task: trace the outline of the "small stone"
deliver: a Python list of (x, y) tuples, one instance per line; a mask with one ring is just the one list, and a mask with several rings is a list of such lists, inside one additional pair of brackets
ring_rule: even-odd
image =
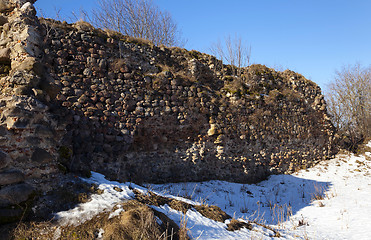
[(44, 163), (48, 163), (53, 161), (54, 159), (52, 155), (45, 150), (40, 148), (36, 148), (33, 153), (31, 159), (33, 162)]
[(60, 101), (65, 101), (66, 99), (66, 97), (62, 94), (58, 94), (56, 97), (57, 100)]
[(9, 171), (7, 171), (0, 173), (0, 186), (8, 185), (13, 184), (19, 183), (24, 181), (25, 179), (25, 177), (23, 173), (19, 171), (13, 170)]
[[(0, 63), (10, 63), (10, 55), (11, 51), (10, 48), (3, 48), (5, 49), (0, 49)], [(0, 20), (1, 22), (1, 17)]]
[(11, 161), (11, 160), (10, 156), (6, 153), (0, 150), (0, 169), (5, 168)]
[(14, 89), (14, 94), (19, 96), (24, 95), (28, 95), (29, 91), (29, 88), (26, 86), (21, 86)]
[(2, 26), (8, 22), (8, 21), (7, 17), (0, 15), (0, 26)]
[(210, 124), (210, 128), (207, 133), (209, 136), (212, 136), (216, 134), (217, 133), (216, 124)]
[(11, 1), (0, 1), (0, 12), (6, 12), (14, 8), (13, 4), (11, 3), (9, 2)]
[(85, 70), (84, 68), (83, 74), (86, 76), (91, 77), (93, 75), (93, 71), (92, 73), (91, 69), (87, 68)]
[(113, 188), (113, 189), (118, 192), (122, 192), (123, 190), (120, 188), (116, 186)]

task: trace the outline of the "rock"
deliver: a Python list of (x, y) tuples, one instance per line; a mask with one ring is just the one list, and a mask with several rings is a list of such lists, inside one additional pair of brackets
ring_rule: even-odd
[(3, 0), (1, 1), (0, 2), (0, 12), (6, 12), (12, 10), (14, 7), (9, 0)]
[(207, 133), (209, 136), (212, 136), (216, 134), (217, 133), (217, 129), (216, 124), (210, 124), (210, 128)]
[(10, 83), (17, 85), (26, 85), (31, 87), (35, 87), (39, 84), (40, 80), (40, 77), (33, 74), (28, 73), (25, 71), (16, 71), (11, 77), (9, 80)]
[[(19, 219), (23, 216), (24, 210), (20, 208), (8, 209), (10, 208), (3, 208), (5, 209), (0, 209), (0, 225), (14, 222), (19, 221)], [(3, 235), (2, 237), (4, 237)], [(6, 237), (5, 239), (7, 239)]]
[(25, 179), (25, 177), (23, 173), (19, 171), (15, 170), (11, 170), (9, 171), (1, 172), (0, 175), (0, 186), (8, 185), (13, 184), (20, 183), (24, 181)]
[(20, 7), (20, 11), (24, 14), (29, 15), (36, 15), (36, 11), (34, 7), (30, 2), (25, 2), (27, 3), (23, 4), (21, 8)]
[(35, 148), (35, 149), (32, 155), (31, 159), (33, 162), (44, 163), (48, 163), (53, 161), (54, 159), (52, 155), (45, 150), (40, 148)]
[[(9, 63), (11, 62), (10, 55), (11, 51), (10, 48), (2, 48), (4, 49), (0, 49), (0, 63)], [(1, 22), (1, 16), (0, 18), (0, 24)]]
[(2, 123), (5, 123), (6, 124), (8, 129), (23, 129), (29, 126), (29, 118), (27, 117), (9, 117)]
[(48, 127), (49, 126), (40, 125), (36, 125), (35, 128), (35, 135), (36, 135), (42, 138), (52, 137), (54, 134), (53, 130)]
[(84, 75), (88, 77), (90, 77), (94, 74), (93, 73), (90, 68), (85, 68), (83, 72)]
[(12, 64), (12, 69), (15, 71), (24, 71), (28, 72), (32, 71), (36, 74), (40, 76), (42, 76), (44, 73), (44, 69), (43, 64), (38, 61), (33, 57), (27, 57), (25, 60), (18, 64)]
[(24, 183), (19, 184), (7, 186), (1, 189), (0, 190), (0, 207), (6, 207), (12, 205), (18, 204), (28, 200), (29, 196), (33, 193), (34, 190), (33, 187), (28, 184)]
[(14, 94), (18, 96), (26, 95), (30, 94), (29, 93), (30, 88), (26, 86), (19, 86), (21, 87), (14, 88)]
[(60, 92), (61, 88), (61, 86), (56, 84), (52, 82), (52, 79), (48, 79), (48, 80), (43, 79), (40, 84), (40, 88), (52, 99), (56, 98), (57, 94)]
[(8, 166), (8, 165), (11, 161), (11, 160), (10, 156), (6, 153), (0, 150), (0, 169), (2, 169)]

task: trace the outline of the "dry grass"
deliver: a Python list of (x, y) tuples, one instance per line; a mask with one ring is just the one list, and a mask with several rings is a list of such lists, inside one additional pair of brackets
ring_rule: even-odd
[(220, 209), (219, 207), (215, 206), (200, 205), (198, 206), (194, 206), (195, 209), (203, 216), (213, 220), (216, 221), (224, 223), (224, 221), (231, 218), (231, 216), (230, 216)]
[(330, 191), (327, 188), (327, 186), (324, 186), (315, 184), (314, 187), (314, 193), (311, 193), (311, 201), (317, 201), (319, 207), (323, 207), (325, 206), (325, 202), (324, 204), (323, 200), (328, 199), (330, 199), (337, 196), (337, 193), (335, 189), (334, 189)]
[(189, 239), (187, 235), (187, 221), (183, 221), (180, 228), (164, 214), (158, 212), (147, 206), (147, 205), (135, 200), (132, 200), (121, 204), (124, 211), (120, 213), (118, 217), (109, 218), (109, 213), (103, 213), (77, 226), (59, 226), (55, 223), (50, 222), (32, 223), (22, 223), (13, 231), (11, 239), (61, 239), (65, 240), (76, 239), (97, 239), (99, 233), (105, 239), (117, 240), (126, 239), (152, 239), (169, 240), (167, 239), (180, 240)]
[(282, 224), (290, 219), (292, 215), (292, 207), (289, 205), (285, 205), (287, 204), (281, 205), (275, 204), (270, 208), (273, 222), (276, 222), (278, 226), (281, 226)]
[(250, 223), (243, 222), (238, 220), (234, 218), (229, 222), (231, 223), (227, 224), (227, 230), (230, 231), (236, 231), (241, 229), (242, 228), (246, 228), (250, 230), (252, 230), (253, 227), (252, 226)]
[(152, 192), (148, 192), (146, 195), (134, 189), (134, 192), (137, 200), (142, 203), (149, 204), (147, 205), (161, 206), (166, 204), (170, 207), (178, 211), (181, 211), (185, 215), (189, 209), (193, 208), (197, 210), (201, 215), (210, 219), (224, 223), (224, 221), (231, 218), (231, 217), (223, 211), (217, 206), (199, 205), (194, 205), (183, 202), (175, 199), (163, 197), (156, 194)]
[(314, 184), (314, 193), (311, 194), (311, 199), (312, 201), (319, 200), (324, 200), (325, 198), (325, 187), (320, 185)]

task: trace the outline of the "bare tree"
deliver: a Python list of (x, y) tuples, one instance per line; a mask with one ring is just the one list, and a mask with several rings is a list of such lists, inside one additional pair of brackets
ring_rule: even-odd
[(337, 128), (345, 132), (349, 132), (354, 134), (361, 135), (366, 138), (371, 138), (371, 66), (367, 67), (363, 67), (359, 64), (355, 64), (354, 66), (349, 66), (343, 67), (340, 71), (336, 71), (335, 77), (332, 83), (328, 87), (328, 91), (326, 95), (328, 106), (328, 110), (332, 117), (333, 123)]
[(176, 46), (180, 46), (184, 45), (184, 41), (181, 38), (177, 25), (174, 21), (169, 13), (165, 11), (161, 11), (151, 0), (97, 0), (98, 7), (92, 11), (93, 24), (104, 29), (110, 29), (121, 33), (125, 35), (135, 37), (147, 39), (151, 41), (156, 45)]
[(239, 76), (241, 73), (241, 68), (250, 65), (251, 48), (243, 41), (241, 37), (236, 35), (233, 39), (230, 35), (225, 38), (223, 43), (219, 40), (211, 46), (210, 51), (218, 58), (222, 61), (232, 65), (233, 66), (237, 67), (237, 72), (235, 73)]

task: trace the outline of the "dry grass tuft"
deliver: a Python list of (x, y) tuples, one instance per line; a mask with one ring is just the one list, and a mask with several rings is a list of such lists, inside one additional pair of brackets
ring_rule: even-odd
[(121, 204), (124, 211), (115, 217), (109, 218), (109, 213), (103, 213), (77, 226), (58, 226), (57, 223), (47, 222), (35, 223), (21, 223), (12, 233), (11, 239), (87, 239), (97, 239), (99, 234), (105, 239), (119, 240), (124, 239), (153, 239), (166, 240), (170, 239), (177, 240), (183, 240), (188, 239), (186, 223), (185, 221), (180, 228), (170, 219), (164, 214), (156, 211), (146, 205), (135, 200), (132, 200)]
[(242, 228), (246, 228), (250, 230), (252, 230), (253, 227), (252, 226), (250, 223), (243, 222), (233, 218), (229, 224), (227, 224), (227, 230), (230, 231), (236, 231), (241, 229)]
[(225, 220), (230, 219), (231, 219), (231, 216), (230, 216), (220, 209), (219, 207), (215, 206), (200, 205), (198, 206), (194, 206), (195, 209), (203, 216), (213, 220), (216, 221), (224, 223)]
[(194, 205), (190, 204), (174, 199), (163, 197), (156, 194), (152, 192), (148, 192), (148, 194), (144, 194), (134, 189), (134, 191), (136, 198), (139, 202), (144, 203), (149, 205), (160, 206), (167, 204), (172, 208), (185, 214), (189, 209), (193, 208), (197, 210), (203, 216), (216, 221), (223, 222), (231, 217), (223, 211), (217, 206), (199, 205)]

